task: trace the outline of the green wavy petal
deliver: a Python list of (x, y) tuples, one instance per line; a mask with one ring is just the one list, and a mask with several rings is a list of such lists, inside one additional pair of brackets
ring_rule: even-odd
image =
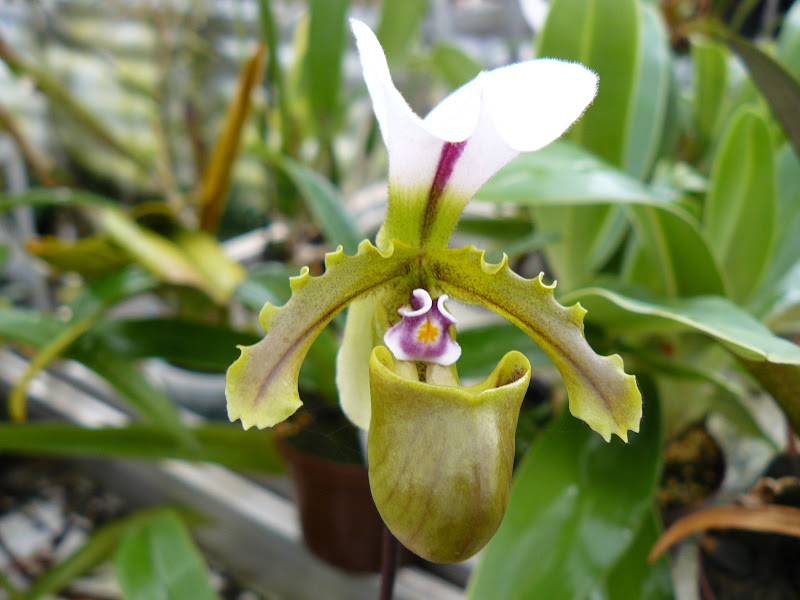
[(269, 427), (286, 419), (302, 405), (298, 392), (297, 381), (301, 364), (315, 338), (337, 313), (354, 300), (372, 292), (401, 284), (413, 287), (420, 279), (415, 274), (419, 260), (419, 250), (400, 243), (380, 251), (366, 240), (360, 244), (356, 256), (346, 256), (341, 248), (325, 256), (325, 273), (317, 277), (310, 276), (307, 268), (303, 268), (300, 275), (291, 279), (292, 297), (283, 307), (276, 307), (268, 303), (261, 311), (260, 322), (266, 333), (260, 342), (252, 346), (240, 347), (242, 355), (229, 367), (226, 378), (226, 395), (229, 419), (240, 419), (244, 427)]
[(641, 397), (634, 377), (624, 372), (622, 358), (618, 355), (603, 357), (593, 351), (584, 337), (583, 318), (586, 312), (579, 303), (567, 308), (556, 302), (553, 292), (555, 285), (547, 286), (542, 281), (543, 276), (530, 280), (521, 277), (508, 268), (506, 256), (498, 265), (485, 262), (484, 252), (470, 246), (462, 249), (430, 249), (426, 252), (425, 269), (441, 290), (458, 300), (487, 307), (515, 324), (541, 346), (558, 368), (568, 389), (570, 410), (574, 416), (583, 420), (607, 441), (614, 433), (627, 442), (627, 430), (638, 432), (642, 412)]

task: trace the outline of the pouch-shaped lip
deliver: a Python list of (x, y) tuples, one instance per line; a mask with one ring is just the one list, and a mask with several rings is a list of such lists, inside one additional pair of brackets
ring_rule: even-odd
[(485, 382), (469, 387), (447, 387), (408, 379), (397, 373), (394, 359), (388, 349), (379, 346), (373, 350), (370, 362), (372, 413), (368, 443), (370, 486), (379, 512), (392, 533), (409, 549), (432, 562), (457, 562), (470, 557), (486, 544), (499, 526), (507, 504), (513, 465), (515, 433), (519, 411), (530, 377), (530, 364), (520, 352), (508, 352)]

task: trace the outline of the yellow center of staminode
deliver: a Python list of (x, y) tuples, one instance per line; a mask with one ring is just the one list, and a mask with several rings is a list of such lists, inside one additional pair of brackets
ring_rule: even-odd
[(435, 342), (438, 336), (438, 328), (432, 324), (430, 320), (426, 320), (420, 327), (418, 334), (417, 339), (427, 345), (427, 344), (431, 342)]

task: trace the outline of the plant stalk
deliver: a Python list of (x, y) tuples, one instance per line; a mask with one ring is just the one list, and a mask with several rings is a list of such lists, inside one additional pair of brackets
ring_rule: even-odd
[(398, 564), (398, 543), (396, 539), (384, 523), (383, 529), (382, 544), (381, 579), (381, 583), (379, 600), (392, 600), (394, 587)]

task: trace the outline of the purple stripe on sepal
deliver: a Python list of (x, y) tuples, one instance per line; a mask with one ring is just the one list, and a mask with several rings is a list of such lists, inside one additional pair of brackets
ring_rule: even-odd
[(428, 200), (421, 229), (421, 237), (424, 241), (428, 236), (429, 230), (433, 223), (437, 208), (438, 202), (449, 181), (457, 161), (465, 149), (468, 139), (460, 142), (445, 142), (442, 147), (437, 167), (428, 196)]

